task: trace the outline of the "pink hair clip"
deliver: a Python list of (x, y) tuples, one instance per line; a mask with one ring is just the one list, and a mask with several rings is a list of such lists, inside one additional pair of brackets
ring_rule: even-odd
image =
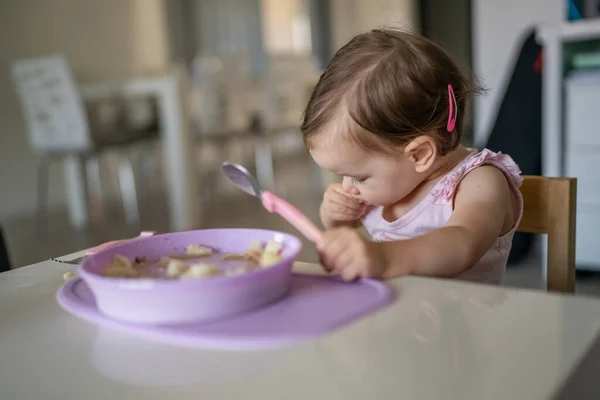
[(454, 130), (456, 122), (456, 117), (455, 112), (458, 113), (456, 100), (454, 92), (451, 84), (448, 84), (449, 113), (447, 125), (447, 132), (451, 132)]

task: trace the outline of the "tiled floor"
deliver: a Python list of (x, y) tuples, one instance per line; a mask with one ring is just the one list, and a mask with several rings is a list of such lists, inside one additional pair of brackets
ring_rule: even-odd
[[(32, 217), (4, 222), (14, 266), (28, 265), (55, 256), (59, 256), (99, 244), (105, 241), (135, 236), (140, 230), (168, 231), (168, 219), (164, 194), (146, 195), (140, 205), (141, 219), (141, 227), (126, 226), (119, 205), (107, 206), (106, 220), (103, 224), (79, 231), (75, 231), (69, 227), (65, 212), (51, 216), (50, 226), (46, 235), (40, 235), (37, 231), (36, 220)], [(198, 228), (248, 227), (272, 229), (295, 233), (294, 229), (278, 216), (267, 213), (256, 199), (239, 191), (226, 190), (229, 183), (216, 179), (221, 188), (216, 187), (209, 207), (204, 210), (203, 223)], [(318, 217), (318, 207), (321, 194), (314, 183), (314, 171), (311, 169), (307, 155), (278, 160), (276, 164), (277, 191), (302, 210), (311, 218), (316, 221)], [(542, 288), (543, 284), (540, 261), (535, 252), (528, 259), (518, 265), (508, 267), (505, 281), (506, 285), (530, 288)], [(578, 277), (576, 291), (580, 294), (600, 296), (600, 276), (589, 274), (585, 277)], [(300, 257), (302, 261), (316, 262), (317, 258), (313, 246), (304, 239), (304, 249)]]

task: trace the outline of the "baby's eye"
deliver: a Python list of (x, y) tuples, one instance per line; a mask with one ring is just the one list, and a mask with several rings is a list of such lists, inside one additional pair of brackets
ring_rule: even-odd
[(355, 184), (359, 185), (365, 182), (366, 178), (360, 179), (352, 178), (352, 183)]

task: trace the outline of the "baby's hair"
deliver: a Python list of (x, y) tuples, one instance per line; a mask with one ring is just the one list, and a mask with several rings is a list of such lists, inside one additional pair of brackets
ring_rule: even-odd
[[(303, 116), (301, 128), (305, 142), (310, 149), (313, 139), (331, 127), (331, 123), (339, 117), (350, 117), (347, 132), (351, 138), (371, 151), (385, 151), (396, 145), (404, 145), (414, 138), (424, 134), (434, 135), (437, 145), (438, 154), (444, 155), (453, 150), (460, 144), (465, 118), (467, 100), (478, 90), (464, 74), (446, 51), (432, 41), (417, 35), (394, 29), (375, 29), (366, 33), (358, 35), (336, 52), (313, 91)], [(451, 85), (456, 98), (456, 106), (453, 111), (457, 122), (450, 133), (447, 129), (450, 109), (448, 85)]]

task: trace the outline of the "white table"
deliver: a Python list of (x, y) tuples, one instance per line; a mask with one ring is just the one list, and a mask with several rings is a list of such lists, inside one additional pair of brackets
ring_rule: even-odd
[[(596, 369), (577, 367), (600, 331), (600, 300), (553, 295), (538, 292), (468, 284), (455, 281), (409, 277), (388, 282), (397, 290), (398, 299), (386, 309), (319, 339), (275, 351), (251, 352), (223, 352), (194, 350), (150, 342), (87, 323), (64, 312), (55, 301), (55, 292), (63, 282), (62, 274), (74, 267), (47, 261), (0, 275), (0, 398), (5, 399), (284, 399), (487, 399), (555, 399), (567, 378), (575, 372), (572, 383), (559, 398), (575, 398), (569, 394), (584, 387), (577, 381)], [(594, 388), (584, 388), (590, 398), (598, 398), (598, 381), (593, 379)], [(313, 272), (317, 266), (297, 265), (298, 270)]]
[[(181, 231), (197, 228), (199, 222), (198, 177), (195, 173), (192, 142), (189, 131), (187, 109), (184, 99), (183, 76), (181, 71), (175, 69), (170, 73), (165, 75), (142, 77), (116, 84), (104, 83), (88, 85), (81, 88), (82, 96), (88, 100), (108, 97), (117, 95), (126, 97), (151, 96), (156, 98), (158, 107), (161, 138), (163, 142), (167, 189), (171, 226), (171, 231)], [(77, 227), (84, 226), (88, 221), (84, 174), (79, 163), (75, 160), (67, 160), (66, 165), (67, 187), (69, 203), (69, 211), (72, 224)]]

